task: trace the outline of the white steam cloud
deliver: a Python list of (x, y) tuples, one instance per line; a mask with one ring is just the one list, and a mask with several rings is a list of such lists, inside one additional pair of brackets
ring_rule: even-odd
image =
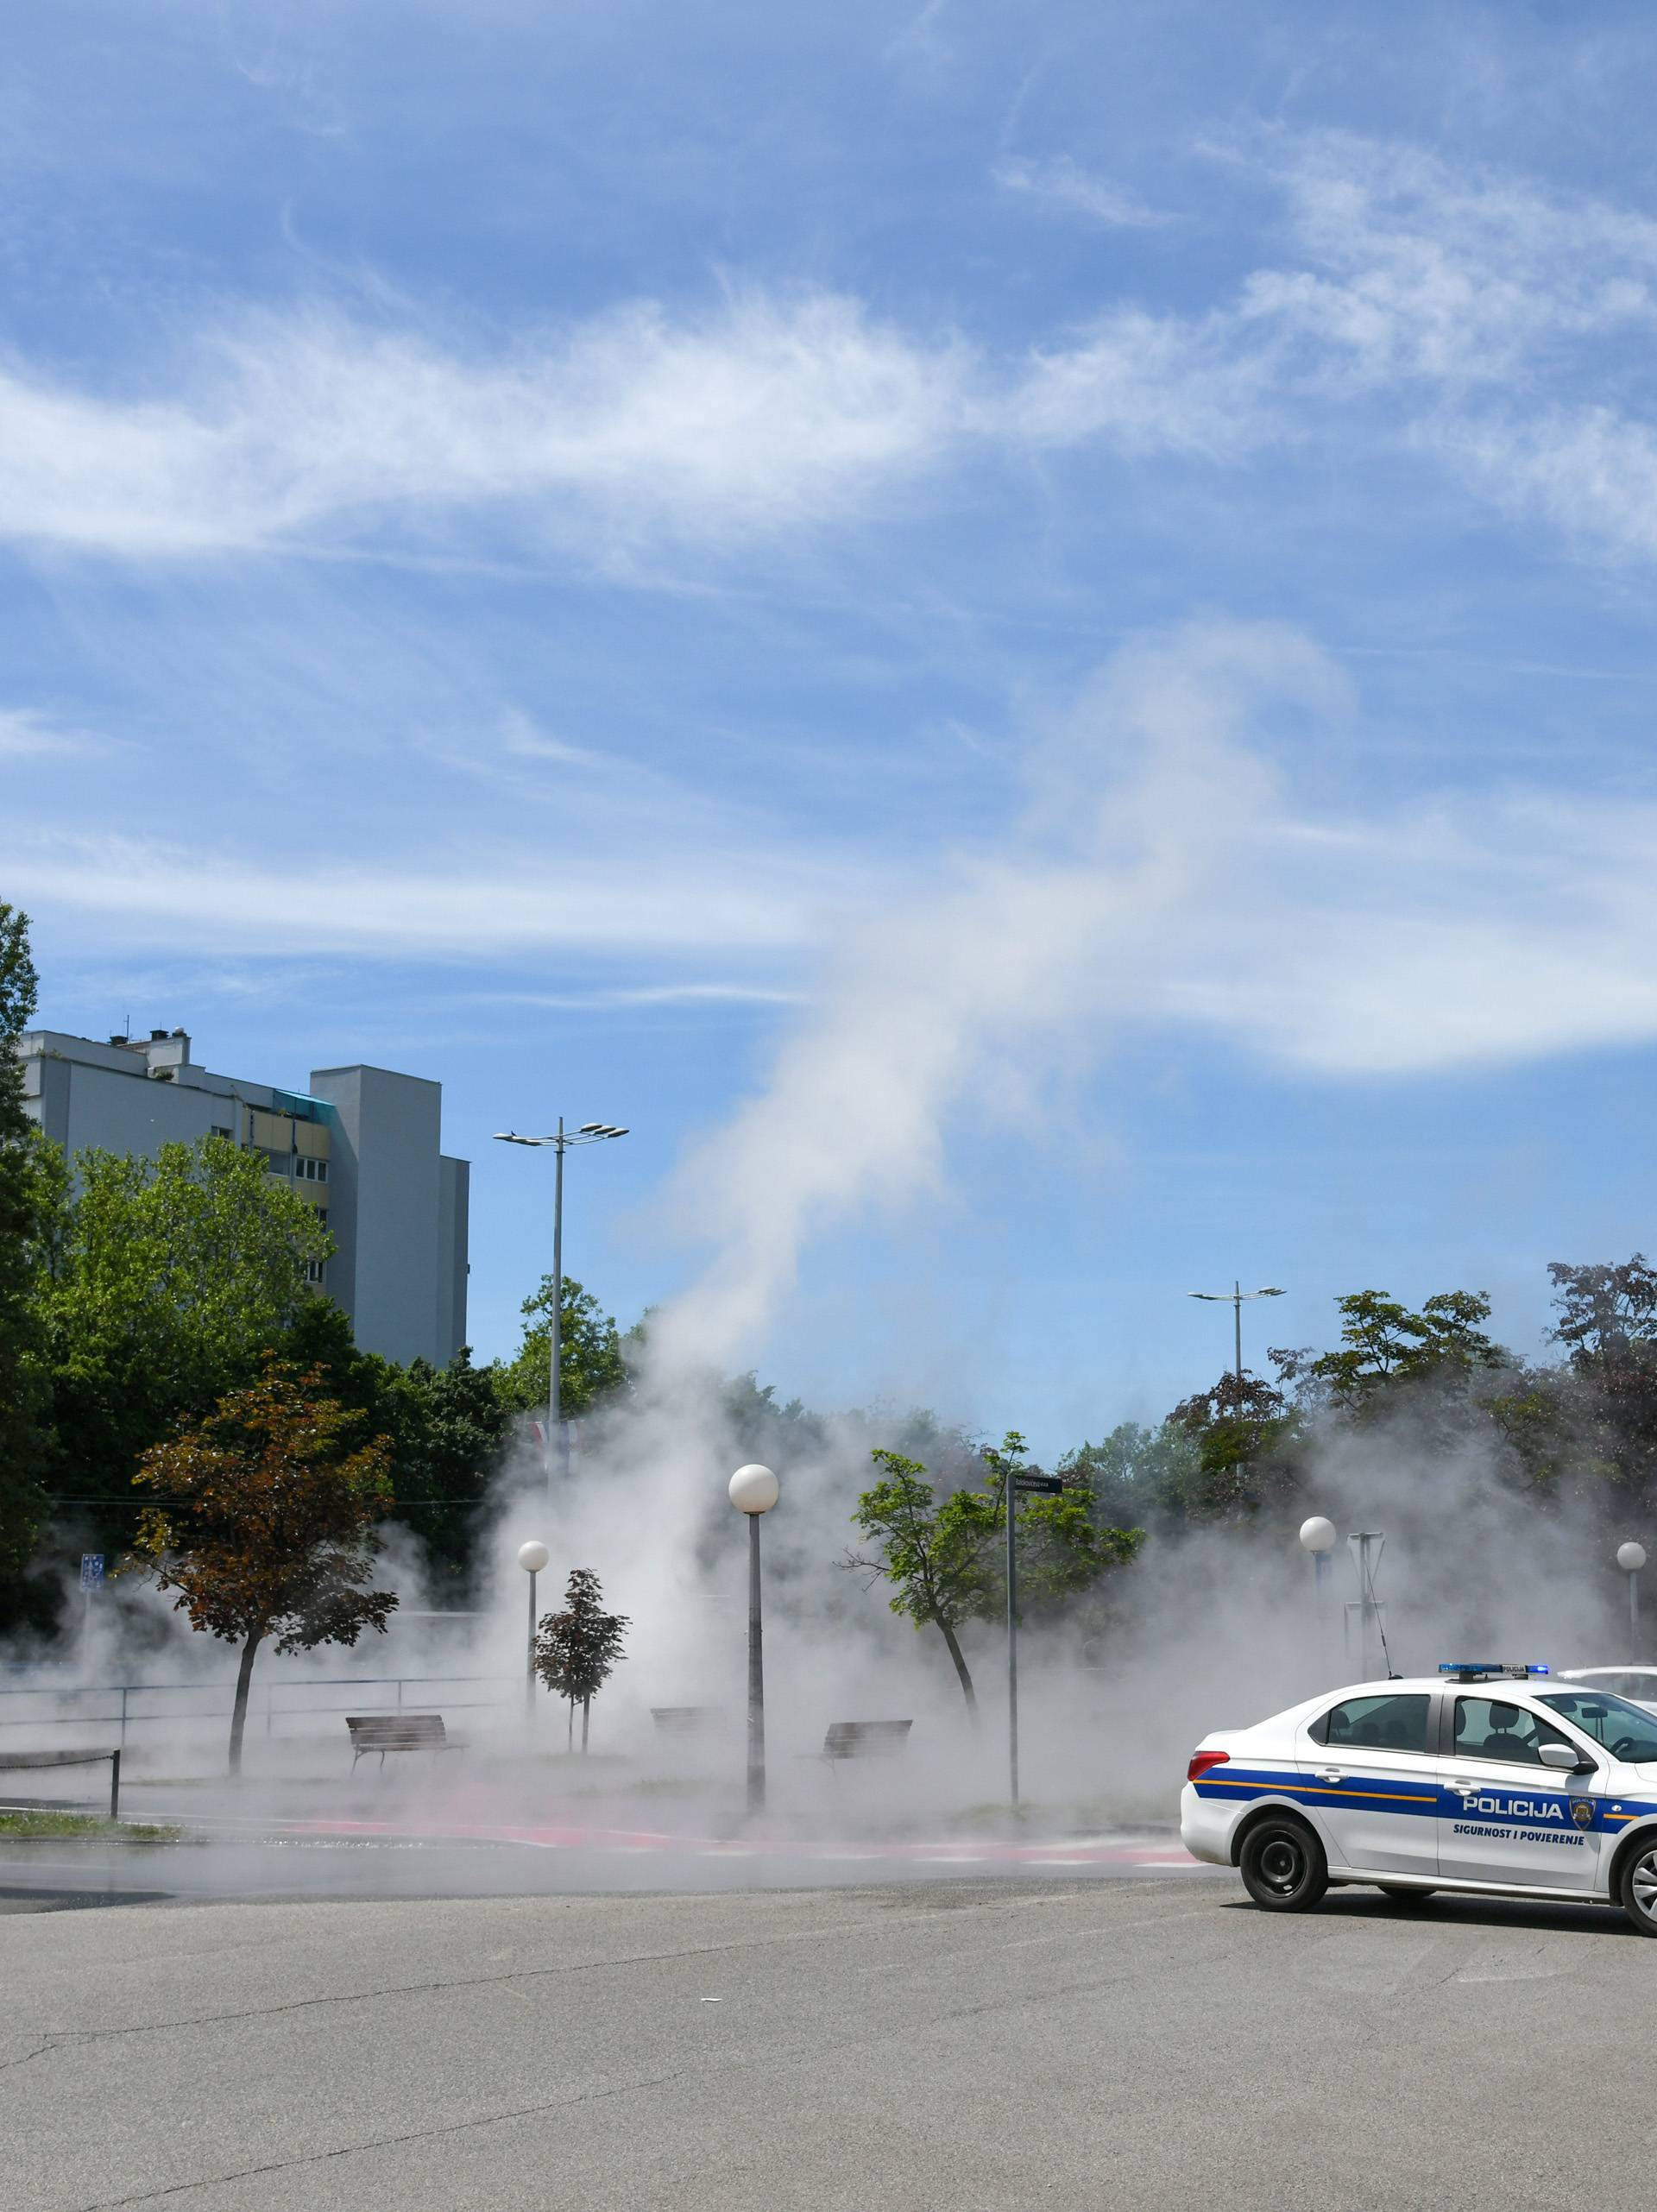
[(1037, 754), (1024, 810), (999, 853), (957, 855), (911, 898), (873, 916), (832, 960), (816, 1011), (782, 1048), (767, 1087), (688, 1163), (680, 1190), (683, 1217), (715, 1247), (703, 1278), (664, 1316), (659, 1338), (671, 1358), (730, 1364), (750, 1358), (810, 1238), (861, 1205), (897, 1206), (940, 1182), (945, 1119), (970, 1087), (994, 1110), (1039, 1113), (1045, 1078), (1102, 1051), (1120, 1024), (1201, 1027), (1278, 1060), (1334, 1076), (1360, 1077), (1512, 1059), (1656, 1035), (1657, 809), (1530, 795), (1415, 800), (1386, 811), (1314, 811), (1278, 756), (1277, 733), (1292, 720), (1302, 761), (1307, 715), (1315, 737), (1349, 712), (1347, 679), (1312, 641), (1281, 626), (1207, 623), (1124, 650)]

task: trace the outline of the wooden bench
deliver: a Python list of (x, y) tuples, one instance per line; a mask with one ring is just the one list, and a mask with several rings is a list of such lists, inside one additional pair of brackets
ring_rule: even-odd
[(387, 1752), (455, 1749), (461, 1747), (447, 1737), (444, 1720), (438, 1713), (399, 1712), (346, 1717), (353, 1752), (353, 1772), (360, 1757), (378, 1752), (382, 1768)]
[(651, 1708), (652, 1721), (658, 1736), (690, 1739), (708, 1737), (723, 1732), (728, 1717), (721, 1709), (709, 1707)]
[(893, 1720), (838, 1722), (830, 1724), (826, 1731), (822, 1756), (833, 1764), (855, 1759), (898, 1756), (904, 1749), (913, 1722), (909, 1719)]

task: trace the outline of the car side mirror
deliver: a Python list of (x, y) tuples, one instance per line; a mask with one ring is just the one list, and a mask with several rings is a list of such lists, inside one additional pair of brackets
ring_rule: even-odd
[(1567, 1744), (1546, 1742), (1538, 1748), (1542, 1765), (1557, 1771), (1576, 1773), (1594, 1772), (1594, 1762)]

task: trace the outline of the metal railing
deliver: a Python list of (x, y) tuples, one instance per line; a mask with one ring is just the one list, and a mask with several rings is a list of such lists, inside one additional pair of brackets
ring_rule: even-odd
[[(193, 1725), (229, 1720), (234, 1704), (234, 1683), (129, 1682), (76, 1686), (47, 1686), (0, 1688), (0, 1731), (117, 1730), (119, 1745), (125, 1749), (130, 1730), (154, 1728), (185, 1729)], [(325, 1721), (359, 1709), (375, 1692), (395, 1711), (442, 1705), (445, 1711), (515, 1710), (522, 1683), (517, 1676), (494, 1674), (410, 1677), (328, 1677), (293, 1682), (255, 1679), (249, 1696), (249, 1729), (273, 1738), (312, 1733), (305, 1723)]]

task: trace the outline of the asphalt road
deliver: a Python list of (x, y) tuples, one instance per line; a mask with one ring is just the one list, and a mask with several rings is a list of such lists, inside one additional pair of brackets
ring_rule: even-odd
[(163, 2204), (172, 2212), (1010, 2212), (1010, 2208), (1647, 2208), (1654, 2195), (1650, 2020), (1657, 1950), (1605, 1911), (1446, 1900), (1400, 1909), (1369, 1892), (1335, 1893), (1315, 1916), (1281, 1919), (1249, 1908), (1232, 1877), (1202, 1875), (1098, 1882), (1000, 1882), (728, 1894), (146, 1905), (0, 1918), (0, 2191), (10, 2212)]

